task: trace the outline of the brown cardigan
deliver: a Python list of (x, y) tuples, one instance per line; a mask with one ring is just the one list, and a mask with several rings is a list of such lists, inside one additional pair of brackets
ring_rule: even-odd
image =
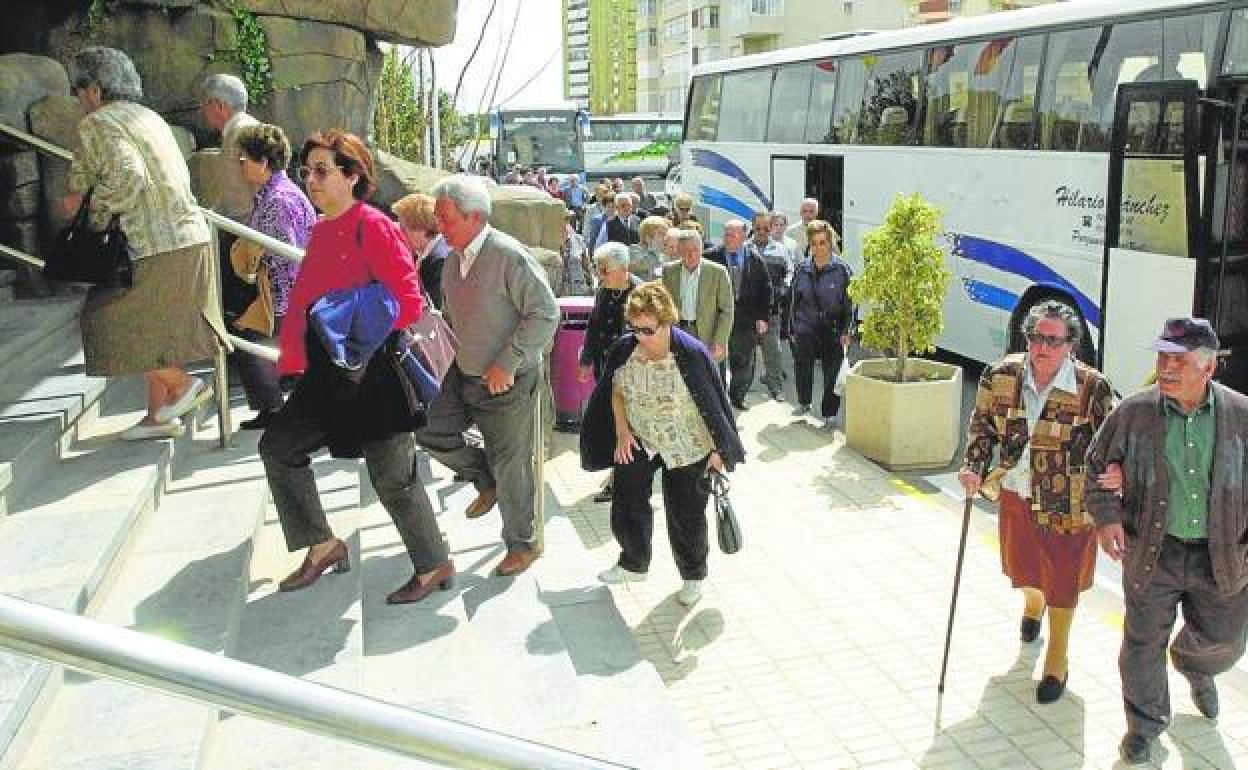
[(1025, 354), (1010, 354), (998, 363), (986, 368), (981, 376), (974, 409), (968, 425), (968, 436), (965, 463), (983, 474), (991, 467), (994, 447), (1000, 446), (1001, 466), (1011, 468), (1016, 465), (1029, 442), (1031, 453), (1031, 508), (1039, 527), (1063, 534), (1085, 531), (1094, 524), (1084, 506), (1085, 454), (1095, 432), (1112, 408), (1114, 395), (1108, 382), (1097, 370), (1075, 361), (1077, 393), (1072, 395), (1057, 389), (1051, 390), (1033, 435), (1029, 433), (1021, 391), (1025, 377)]

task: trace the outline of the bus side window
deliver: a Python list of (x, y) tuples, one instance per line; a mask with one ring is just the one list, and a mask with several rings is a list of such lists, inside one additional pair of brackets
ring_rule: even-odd
[(772, 90), (772, 101), (766, 137), (767, 142), (802, 142), (805, 134), (810, 97), (812, 71), (814, 67), (808, 63), (801, 63), (782, 67), (777, 70)]
[(837, 62), (830, 59), (814, 63), (811, 78), (811, 89), (805, 136), (806, 143), (831, 143), (835, 141), (832, 121), (837, 85)]
[(1071, 151), (1080, 149), (1084, 131), (1092, 119), (1093, 78), (1095, 74), (1098, 58), (1097, 46), (1102, 30), (1099, 26), (1054, 33), (1049, 37), (1048, 54), (1042, 100), (1040, 106), (1042, 131), (1041, 145), (1044, 150)]
[[(918, 50), (893, 54), (868, 55), (861, 58), (866, 71), (866, 83), (862, 91), (862, 101), (856, 105), (844, 105), (857, 110), (857, 141), (865, 144), (892, 145), (909, 144), (911, 125), (917, 112), (919, 76), (922, 66), (922, 54)], [(838, 101), (838, 115), (842, 114), (842, 104)]]

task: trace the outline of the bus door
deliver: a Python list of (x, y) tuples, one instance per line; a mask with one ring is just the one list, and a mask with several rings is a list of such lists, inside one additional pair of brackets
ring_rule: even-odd
[(1202, 256), (1195, 310), (1198, 315), (1210, 319), (1217, 331), (1222, 348), (1222, 365), (1217, 376), (1223, 383), (1242, 392), (1248, 392), (1248, 82), (1226, 80), (1216, 85), (1206, 108), (1208, 160), (1211, 170), (1205, 186), (1206, 198), (1202, 213)]
[(772, 155), (771, 160), (771, 200), (773, 209), (788, 214), (791, 222), (796, 222), (801, 201), (805, 195), (807, 183), (807, 156), (785, 155)]
[(1133, 393), (1152, 376), (1156, 354), (1147, 349), (1167, 318), (1193, 314), (1198, 274), (1196, 235), (1199, 218), (1198, 118), (1199, 88), (1194, 80), (1119, 85), (1111, 138), (1101, 299), (1102, 319), (1098, 363), (1120, 394)]
[(806, 159), (806, 188), (805, 197), (810, 197), (819, 201), (819, 218), (829, 223), (842, 238), (842, 249), (849, 238), (843, 227), (844, 189), (844, 160), (843, 156), (813, 155)]

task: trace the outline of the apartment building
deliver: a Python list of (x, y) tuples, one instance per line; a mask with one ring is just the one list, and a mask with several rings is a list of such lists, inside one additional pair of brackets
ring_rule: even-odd
[(590, 37), (590, 0), (562, 0), (563, 34), (563, 74), (564, 98), (583, 108), (588, 108), (590, 103), (590, 78), (591, 60)]
[(1053, 3), (1061, 0), (915, 0), (912, 4), (912, 23), (917, 24), (935, 23), (961, 16), (972, 16), (999, 11), (1023, 8)]

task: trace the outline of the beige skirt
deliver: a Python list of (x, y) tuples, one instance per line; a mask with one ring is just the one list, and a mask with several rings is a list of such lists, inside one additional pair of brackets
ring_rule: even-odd
[(80, 318), (86, 373), (95, 376), (116, 376), (187, 364), (212, 358), (224, 343), (225, 336), (215, 284), (212, 278), (210, 245), (205, 243), (141, 258), (134, 263), (134, 286), (128, 289), (92, 288), (87, 295)]

